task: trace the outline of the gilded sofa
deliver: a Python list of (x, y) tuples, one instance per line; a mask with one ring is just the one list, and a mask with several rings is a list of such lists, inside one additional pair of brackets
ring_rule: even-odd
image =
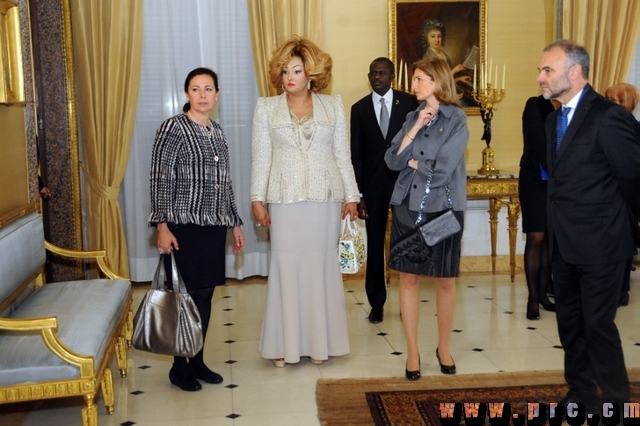
[[(44, 240), (42, 219), (37, 210), (37, 204), (32, 204), (0, 222), (0, 404), (57, 398), (84, 397), (82, 416), (83, 426), (97, 425), (98, 415), (94, 397), (101, 391), (108, 414), (114, 412), (114, 395), (110, 361), (115, 353), (121, 376), (125, 378), (127, 371), (127, 353), (132, 337), (131, 286), (130, 281), (118, 276), (107, 267), (104, 251), (80, 252), (57, 248)], [(91, 279), (44, 284), (44, 266), (47, 249), (58, 256), (94, 259), (108, 279)]]

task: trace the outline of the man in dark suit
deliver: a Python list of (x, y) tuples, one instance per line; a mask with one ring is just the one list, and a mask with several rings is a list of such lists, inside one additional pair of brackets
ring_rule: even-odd
[[(374, 60), (370, 65), (368, 77), (373, 92), (355, 103), (351, 109), (351, 153), (356, 179), (361, 193), (361, 201), (358, 205), (359, 218), (365, 220), (367, 233), (367, 259), (365, 287), (371, 308), (369, 322), (378, 323), (383, 320), (383, 309), (386, 298), (384, 244), (390, 197), (398, 174), (388, 169), (384, 160), (384, 156), (394, 137), (402, 127), (407, 114), (419, 107), (415, 96), (391, 89), (391, 83), (395, 78), (394, 63), (387, 58), (382, 57)], [(380, 127), (387, 127), (386, 132)]]
[[(563, 106), (549, 115), (546, 121), (548, 179), (547, 196), (547, 213), (559, 337), (565, 352), (565, 378), (570, 388), (563, 402), (583, 403), (588, 411), (602, 413), (602, 402), (622, 403), (630, 400), (629, 383), (619, 333), (614, 322), (627, 261), (636, 251), (634, 239), (638, 234), (638, 219), (640, 215), (640, 147), (636, 139), (632, 115), (623, 108), (597, 94), (589, 84), (589, 54), (583, 47), (565, 39), (545, 47), (541, 60), (537, 80), (546, 99), (557, 99)], [(603, 395), (598, 399), (597, 386)]]

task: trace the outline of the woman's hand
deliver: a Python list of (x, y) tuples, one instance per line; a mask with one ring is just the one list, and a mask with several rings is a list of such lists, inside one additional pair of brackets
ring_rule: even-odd
[(354, 221), (357, 219), (358, 215), (357, 203), (355, 202), (350, 202), (352, 203), (347, 203), (346, 202), (344, 211), (342, 215), (342, 219), (343, 219), (348, 215), (350, 216), (350, 220)]
[(463, 64), (458, 64), (451, 70), (453, 75), (454, 75), (459, 72), (465, 71), (466, 69)]
[(157, 245), (158, 249), (161, 254), (169, 254), (173, 248), (174, 249), (179, 250), (179, 248), (177, 240), (168, 227), (167, 223), (158, 223), (157, 226), (158, 235), (157, 240)]
[(253, 215), (256, 220), (258, 226), (269, 226), (271, 223), (270, 216), (266, 207), (259, 201), (254, 201), (250, 204), (252, 204), (252, 209)]
[(243, 249), (245, 242), (243, 232), (240, 226), (235, 226), (237, 227), (233, 227), (232, 234), (233, 232), (234, 241), (234, 245), (232, 251), (237, 254), (238, 253)]

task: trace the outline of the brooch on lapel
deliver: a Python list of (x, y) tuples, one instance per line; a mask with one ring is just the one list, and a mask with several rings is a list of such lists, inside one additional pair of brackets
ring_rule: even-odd
[(395, 102), (396, 105), (400, 104), (399, 103), (399, 99), (396, 99)]
[(443, 127), (440, 127), (439, 132), (442, 133), (443, 133), (444, 130)]

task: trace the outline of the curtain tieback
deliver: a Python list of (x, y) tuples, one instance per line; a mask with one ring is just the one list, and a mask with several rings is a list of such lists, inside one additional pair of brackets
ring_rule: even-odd
[(120, 186), (116, 187), (112, 187), (102, 184), (88, 174), (83, 164), (82, 168), (84, 172), (85, 181), (88, 183), (91, 190), (97, 194), (101, 197), (107, 199), (111, 201), (118, 201), (119, 199)]

